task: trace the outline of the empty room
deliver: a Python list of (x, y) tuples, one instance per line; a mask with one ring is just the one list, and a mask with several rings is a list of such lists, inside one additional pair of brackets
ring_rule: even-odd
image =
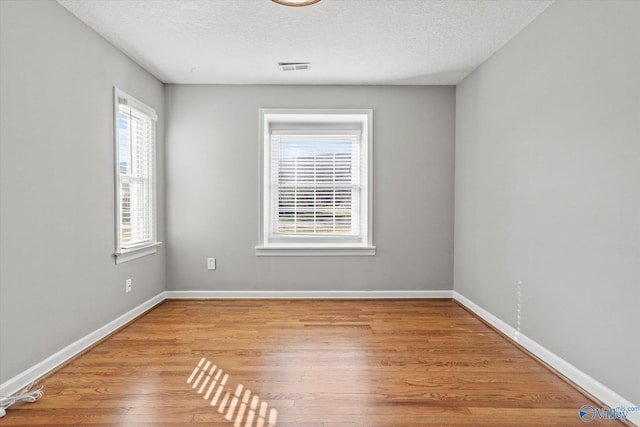
[(40, 425), (381, 426), (640, 426), (640, 0), (0, 0), (0, 425)]

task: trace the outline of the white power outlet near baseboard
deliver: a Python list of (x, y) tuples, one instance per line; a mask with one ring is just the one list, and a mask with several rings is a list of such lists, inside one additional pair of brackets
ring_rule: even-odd
[(132, 279), (128, 278), (130, 279), (126, 279), (125, 286), (125, 292), (127, 293), (131, 292), (132, 288)]
[(207, 266), (208, 270), (215, 270), (216, 268), (216, 259), (214, 258), (207, 258)]

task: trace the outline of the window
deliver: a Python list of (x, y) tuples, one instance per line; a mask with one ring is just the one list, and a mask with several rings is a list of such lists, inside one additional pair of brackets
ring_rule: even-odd
[(263, 150), (262, 223), (261, 244), (255, 248), (258, 256), (314, 255), (375, 255), (375, 248), (372, 244), (371, 222), (370, 167), (371, 110), (266, 110), (261, 110)]
[(155, 184), (155, 124), (157, 117), (154, 110), (141, 102), (115, 88), (115, 123), (116, 195), (116, 225), (117, 233), (116, 264), (157, 252), (155, 247), (159, 244), (156, 239)]

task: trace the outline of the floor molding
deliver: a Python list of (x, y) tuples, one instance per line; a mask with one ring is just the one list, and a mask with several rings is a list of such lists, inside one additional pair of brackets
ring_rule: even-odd
[[(557, 355), (517, 330), (459, 293), (454, 290), (452, 298), (510, 339), (540, 359), (582, 389), (611, 408), (625, 408), (637, 406)], [(640, 426), (640, 412), (629, 412), (626, 419)]]
[[(406, 290), (404, 291), (168, 291), (162, 292), (102, 327), (71, 344), (44, 360), (0, 385), (0, 396), (8, 396), (18, 391), (30, 383), (39, 379), (108, 336), (162, 302), (167, 299), (341, 299), (409, 299), (418, 298), (441, 299), (453, 299), (462, 305), (502, 333), (511, 340), (521, 346), (590, 394), (612, 408), (637, 406), (509, 325), (456, 291), (446, 290)], [(635, 424), (640, 426), (640, 412), (630, 412), (627, 419)]]
[(81, 353), (162, 302), (167, 299), (239, 299), (243, 298), (264, 299), (320, 299), (339, 298), (350, 299), (354, 298), (371, 299), (409, 299), (413, 298), (450, 299), (454, 295), (452, 290), (431, 291), (425, 290), (407, 290), (405, 291), (164, 291), (100, 328), (64, 348), (28, 369), (8, 380), (0, 385), (0, 396), (8, 396), (20, 390), (32, 382), (41, 379), (50, 372), (60, 367), (66, 362)]
[(41, 379), (47, 374), (108, 336), (162, 302), (166, 299), (165, 292), (161, 293), (144, 302), (136, 307), (100, 328), (67, 346), (23, 372), (6, 381), (0, 385), (0, 396), (8, 396), (17, 392), (32, 382)]
[(166, 291), (166, 298), (171, 299), (408, 299), (417, 298), (440, 299), (451, 299), (453, 296), (453, 290), (399, 290), (397, 291)]

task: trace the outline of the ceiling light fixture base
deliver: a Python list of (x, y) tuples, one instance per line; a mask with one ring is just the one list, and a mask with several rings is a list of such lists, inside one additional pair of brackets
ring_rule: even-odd
[(299, 7), (312, 5), (319, 2), (321, 0), (271, 0), (274, 2), (282, 5), (294, 7)]

